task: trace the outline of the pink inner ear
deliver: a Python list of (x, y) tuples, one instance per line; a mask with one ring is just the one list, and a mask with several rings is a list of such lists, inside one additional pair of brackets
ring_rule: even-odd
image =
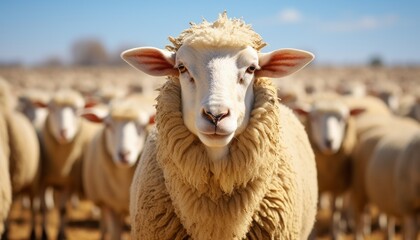
[(265, 65), (264, 68), (267, 69), (274, 69), (279, 66), (283, 66), (292, 67), (296, 66), (299, 62), (300, 61), (295, 61), (293, 60), (298, 60), (305, 59), (305, 56), (302, 56), (292, 55), (288, 53), (284, 53), (280, 54), (275, 54), (270, 60), (269, 64)]
[(364, 110), (366, 109), (360, 108), (354, 108), (356, 109), (351, 109), (350, 111), (350, 115), (352, 116), (356, 116), (366, 111)]
[(46, 108), (49, 106), (47, 104), (39, 101), (34, 101), (33, 104), (35, 107), (42, 108)]
[(309, 113), (309, 112), (301, 108), (294, 108), (293, 111), (298, 114), (303, 116), (307, 116)]
[(102, 123), (103, 121), (103, 119), (99, 118), (96, 114), (90, 113), (86, 113), (81, 116), (88, 120), (95, 123)]

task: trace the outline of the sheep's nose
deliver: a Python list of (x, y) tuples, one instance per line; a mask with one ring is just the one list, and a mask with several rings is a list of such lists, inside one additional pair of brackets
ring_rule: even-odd
[(228, 108), (227, 110), (217, 113), (212, 113), (211, 111), (204, 109), (203, 108), (202, 114), (205, 119), (212, 123), (216, 126), (217, 126), (220, 121), (228, 116), (229, 116), (230, 112)]
[(333, 140), (331, 139), (326, 139), (325, 142), (325, 146), (326, 144), (327, 148), (331, 148), (330, 149), (332, 148)]
[(60, 129), (59, 132), (60, 136), (64, 139), (68, 138), (67, 137), (67, 129)]
[(130, 151), (126, 150), (121, 150), (123, 151), (119, 151), (118, 154), (119, 160), (123, 163), (128, 163), (128, 157), (130, 153)]

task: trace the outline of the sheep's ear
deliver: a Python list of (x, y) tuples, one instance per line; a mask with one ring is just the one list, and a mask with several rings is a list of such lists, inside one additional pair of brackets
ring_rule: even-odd
[(365, 110), (364, 108), (353, 108), (355, 109), (351, 109), (350, 112), (350, 116), (356, 116), (366, 111)]
[(169, 51), (156, 48), (148, 47), (143, 47), (139, 48), (130, 49), (125, 51), (121, 54), (122, 59), (128, 63), (135, 68), (140, 70), (150, 75), (155, 76), (178, 76), (179, 72), (174, 66), (175, 62), (175, 54)]
[(294, 112), (299, 115), (305, 116), (309, 115), (310, 111), (310, 106), (306, 104), (301, 104), (303, 103), (299, 104), (297, 105), (299, 106), (294, 106), (293, 109)]
[(43, 102), (39, 101), (34, 101), (32, 102), (35, 107), (42, 108), (48, 108), (48, 103)]
[(104, 108), (97, 108), (93, 107), (91, 108), (87, 108), (82, 111), (81, 116), (86, 119), (92, 122), (97, 123), (104, 123), (105, 120), (109, 113), (109, 110)]
[(312, 53), (301, 50), (293, 49), (280, 49), (275, 51), (267, 53), (259, 53), (259, 62), (260, 68), (256, 72), (256, 77), (263, 77), (278, 78), (286, 76), (291, 74), (301, 69), (309, 63), (314, 59), (314, 55)]

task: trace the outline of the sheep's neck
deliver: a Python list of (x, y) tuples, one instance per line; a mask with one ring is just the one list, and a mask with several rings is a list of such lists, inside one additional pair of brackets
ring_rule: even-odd
[(228, 154), (228, 148), (227, 146), (225, 147), (213, 147), (215, 148), (206, 147), (206, 151), (208, 155), (209, 158), (213, 161), (217, 161), (221, 160), (227, 156)]

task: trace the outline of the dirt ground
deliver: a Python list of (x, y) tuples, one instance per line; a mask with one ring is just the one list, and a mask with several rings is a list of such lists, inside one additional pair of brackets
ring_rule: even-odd
[[(68, 226), (66, 230), (67, 236), (69, 240), (93, 240), (100, 239), (99, 222), (99, 218), (94, 216), (92, 209), (93, 206), (91, 202), (87, 201), (80, 201), (77, 207), (68, 206), (69, 220)], [(30, 217), (29, 210), (24, 208), (21, 204), (14, 204), (11, 213), (11, 223), (9, 235), (10, 240), (24, 240), (28, 239), (30, 228)], [(319, 228), (319, 236), (315, 239), (320, 240), (328, 240), (332, 238), (328, 234), (328, 218), (330, 217), (330, 213), (326, 212), (322, 212), (317, 224)], [(58, 211), (55, 208), (48, 213), (48, 229), (47, 229), (50, 239), (55, 239), (57, 234), (58, 222)], [(384, 236), (377, 230), (375, 230), (372, 235), (368, 236), (366, 240), (377, 240), (384, 239)], [(127, 224), (123, 237), (124, 240), (130, 240), (129, 227)], [(37, 215), (37, 236), (40, 236), (41, 232), (40, 223), (41, 217)], [(346, 234), (343, 240), (350, 240), (354, 239), (353, 234)], [(401, 238), (397, 236), (396, 240), (400, 240)]]

